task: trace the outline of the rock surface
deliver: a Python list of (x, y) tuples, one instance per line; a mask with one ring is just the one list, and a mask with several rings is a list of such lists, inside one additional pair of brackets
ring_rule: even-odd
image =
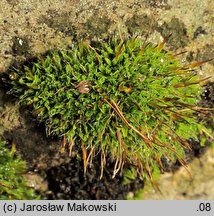
[(142, 197), (145, 199), (158, 200), (162, 199), (171, 200), (214, 200), (214, 171), (213, 173), (214, 167), (214, 153), (213, 149), (209, 149), (201, 158), (194, 159), (192, 163), (186, 168), (182, 167), (174, 173), (167, 173), (163, 174), (158, 182), (159, 189), (161, 190), (161, 193), (156, 191), (151, 187), (145, 188)]

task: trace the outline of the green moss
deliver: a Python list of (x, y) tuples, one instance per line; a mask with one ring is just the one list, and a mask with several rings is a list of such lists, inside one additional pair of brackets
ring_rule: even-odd
[(23, 176), (23, 175), (26, 170), (26, 166), (25, 162), (18, 157), (14, 156), (13, 152), (6, 148), (5, 144), (0, 138), (0, 200), (10, 200), (14, 199), (18, 200), (31, 199), (39, 199), (39, 197), (35, 195), (34, 190), (28, 187), (27, 186), (25, 180)]
[(63, 148), (66, 142), (70, 148), (74, 145), (79, 149), (79, 154), (83, 157), (85, 171), (90, 160), (94, 153), (101, 152), (101, 171), (105, 164), (105, 155), (110, 155), (115, 161), (115, 166), (112, 175), (114, 176), (122, 169), (124, 164), (131, 164), (142, 178), (152, 178), (152, 173), (157, 173), (157, 167), (162, 167), (161, 158), (165, 157), (172, 161), (177, 159), (182, 163), (183, 150), (190, 147), (185, 139), (192, 137), (196, 138), (198, 126), (203, 127), (202, 123), (198, 123), (194, 114), (196, 101), (200, 99), (201, 87), (198, 83), (198, 76), (182, 65), (174, 58), (173, 54), (162, 49), (162, 44), (156, 46), (136, 38), (125, 40), (113, 40), (109, 43), (101, 42), (92, 46), (83, 42), (76, 44), (69, 50), (53, 51), (44, 57), (40, 57), (35, 61), (10, 74), (13, 93), (18, 97), (21, 104), (28, 105), (39, 120), (45, 123), (48, 136), (55, 135), (63, 138)]

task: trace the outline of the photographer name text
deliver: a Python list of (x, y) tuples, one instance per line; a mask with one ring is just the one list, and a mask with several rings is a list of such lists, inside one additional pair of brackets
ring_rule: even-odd
[(25, 202), (20, 205), (16, 206), (12, 205), (4, 205), (4, 212), (14, 212), (14, 209), (17, 213), (17, 211), (24, 212), (65, 212), (63, 211), (72, 212), (115, 212), (117, 211), (117, 207), (116, 203), (111, 203), (109, 202), (105, 204), (85, 204), (84, 202), (80, 203), (78, 203), (72, 202), (74, 203), (58, 204), (47, 203), (45, 204), (33, 204), (25, 203)]

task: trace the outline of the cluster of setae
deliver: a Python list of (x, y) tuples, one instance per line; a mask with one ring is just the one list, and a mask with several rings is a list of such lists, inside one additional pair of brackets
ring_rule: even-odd
[(74, 145), (79, 149), (79, 155), (83, 158), (85, 172), (89, 163), (93, 162), (93, 155), (100, 152), (101, 176), (105, 165), (107, 156), (112, 158), (116, 162), (112, 174), (113, 178), (117, 173), (122, 171), (125, 164), (134, 167), (135, 171), (143, 177), (152, 177), (152, 172), (157, 172), (163, 167), (162, 162), (163, 158), (173, 161), (178, 160), (184, 165), (183, 154), (185, 148), (190, 148), (187, 139), (192, 138), (197, 139), (198, 131), (203, 131), (203, 124), (198, 122), (195, 113), (204, 109), (196, 106), (196, 102), (200, 99), (202, 89), (200, 83), (204, 80), (199, 80), (198, 75), (190, 69), (202, 63), (197, 63), (184, 66), (180, 64), (172, 53), (164, 50), (162, 44), (155, 46), (138, 38), (121, 40), (114, 39), (109, 42), (100, 42), (93, 45), (82, 41), (68, 50), (54, 51), (49, 52), (46, 56), (40, 57), (10, 74), (13, 93), (18, 97), (21, 104), (28, 105), (39, 121), (45, 122), (48, 137), (54, 135), (61, 137), (63, 144), (62, 149), (67, 145), (71, 153)]
[(26, 199), (39, 199), (39, 197), (34, 193), (33, 189), (32, 189), (28, 187), (23, 175), (26, 171), (26, 166), (25, 162), (18, 157), (14, 156), (14, 153), (7, 149), (4, 142), (0, 139), (0, 200), (8, 200), (17, 199), (21, 200)]

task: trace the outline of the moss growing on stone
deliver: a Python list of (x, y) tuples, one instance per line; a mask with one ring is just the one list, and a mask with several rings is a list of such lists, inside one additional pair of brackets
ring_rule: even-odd
[(74, 45), (70, 50), (52, 51), (45, 56), (40, 57), (10, 74), (12, 88), (11, 92), (15, 94), (19, 99), (20, 104), (28, 106), (36, 116), (38, 120), (45, 123), (48, 136), (56, 135), (62, 138), (62, 151), (67, 145), (71, 153), (74, 146), (78, 148), (78, 153), (83, 159), (85, 173), (89, 164), (93, 162), (93, 155), (99, 152), (101, 153), (100, 164), (100, 174), (101, 178), (106, 161), (106, 155), (110, 155), (115, 162), (112, 172), (113, 177), (123, 169), (124, 164), (128, 164), (134, 167), (135, 172), (145, 178), (149, 177), (151, 179), (160, 172), (163, 157), (170, 161), (178, 160), (184, 165), (182, 160), (184, 149), (189, 147), (187, 139), (192, 138), (197, 139), (198, 128), (202, 132), (203, 124), (197, 122), (195, 112), (203, 109), (195, 105), (200, 96), (202, 91), (199, 78), (195, 72), (190, 69), (202, 63), (198, 63), (185, 66), (180, 64), (172, 53), (163, 50), (163, 43), (157, 46), (137, 38), (125, 40), (113, 40), (109, 42), (102, 42), (92, 45), (83, 41)]
[(13, 152), (6, 148), (5, 144), (0, 138), (0, 200), (10, 200), (14, 199), (16, 200), (35, 199), (39, 199), (39, 197), (35, 195), (33, 189), (28, 187), (24, 178), (23, 175), (26, 171), (26, 165), (24, 161), (19, 158), (20, 157), (14, 156)]

